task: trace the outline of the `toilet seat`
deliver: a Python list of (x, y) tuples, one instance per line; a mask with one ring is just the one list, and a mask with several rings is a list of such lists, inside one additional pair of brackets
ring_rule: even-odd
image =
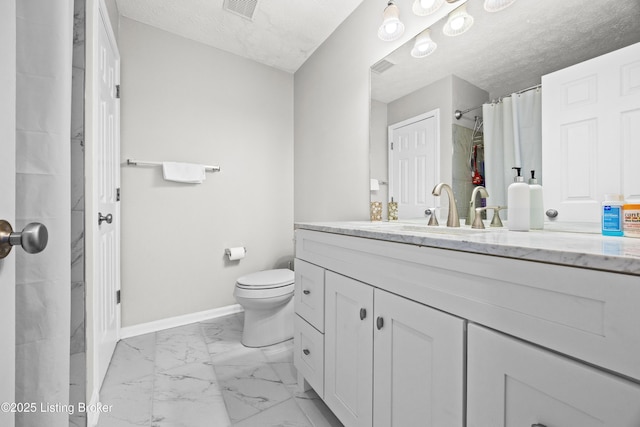
[(237, 279), (237, 288), (256, 290), (263, 289), (273, 289), (293, 285), (295, 278), (294, 272), (288, 269), (272, 269), (258, 272), (243, 276)]

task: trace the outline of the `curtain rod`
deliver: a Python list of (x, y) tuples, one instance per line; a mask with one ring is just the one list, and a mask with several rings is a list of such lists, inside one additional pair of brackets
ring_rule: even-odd
[[(531, 90), (537, 89), (541, 87), (541, 84), (538, 84), (515, 92), (511, 94), (501, 96), (497, 98), (498, 99), (490, 102), (495, 103), (500, 102), (503, 98), (508, 97), (514, 94), (521, 94)], [(458, 120), (462, 118), (464, 114), (477, 109), (482, 108), (482, 104), (480, 106), (467, 109), (463, 111), (457, 109), (454, 113), (454, 117)]]
[[(142, 165), (147, 166), (162, 166), (163, 162), (147, 161), (142, 161), (130, 159), (127, 159), (127, 165), (134, 166)], [(218, 172), (220, 171), (220, 167), (218, 166), (203, 165), (206, 171), (214, 172)]]

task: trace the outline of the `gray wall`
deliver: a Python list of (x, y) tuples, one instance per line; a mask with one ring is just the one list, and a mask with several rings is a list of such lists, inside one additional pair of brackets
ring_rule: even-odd
[[(125, 18), (120, 17), (119, 44), (122, 61), (121, 76), (121, 158), (156, 161), (179, 161), (221, 165), (221, 173), (207, 173), (206, 182), (198, 185), (164, 182), (160, 167), (122, 166), (122, 326), (128, 326), (234, 304), (233, 290), (236, 278), (244, 274), (285, 265), (293, 253), (293, 80), (292, 75)], [(238, 262), (229, 262), (224, 256), (224, 248), (245, 245), (248, 251), (246, 258)]]
[(402, 39), (389, 43), (377, 39), (377, 31), (381, 22), (384, 2), (364, 1), (313, 54), (295, 74), (295, 185), (294, 200), (296, 221), (339, 220), (369, 220), (369, 154), (370, 66), (447, 14), (452, 7), (447, 4), (436, 14), (429, 17), (418, 17), (409, 12), (409, 2), (401, 14), (406, 29)]
[[(371, 178), (387, 182), (389, 181), (388, 174), (388, 127), (387, 123), (388, 105), (380, 101), (372, 100), (371, 103), (370, 126), (370, 170)], [(383, 210), (383, 220), (388, 219), (388, 208), (387, 203), (389, 199), (389, 189), (388, 185), (380, 185), (379, 190), (371, 193), (371, 201), (378, 201), (382, 202)]]

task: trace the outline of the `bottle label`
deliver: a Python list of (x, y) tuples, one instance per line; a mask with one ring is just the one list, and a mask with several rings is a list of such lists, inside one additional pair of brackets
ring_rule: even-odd
[(621, 206), (614, 206), (606, 205), (603, 206), (602, 227), (604, 231), (611, 231), (615, 232), (622, 231), (622, 226)]

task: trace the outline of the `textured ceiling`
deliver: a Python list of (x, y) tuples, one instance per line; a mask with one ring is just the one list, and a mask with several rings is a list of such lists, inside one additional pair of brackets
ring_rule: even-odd
[(295, 72), (313, 52), (351, 13), (364, 0), (259, 0), (252, 21), (223, 10), (223, 0), (116, 0), (120, 14), (126, 17), (164, 30), (256, 61), (289, 72)]
[[(489, 92), (492, 98), (511, 93), (540, 83), (542, 75), (546, 74), (640, 41), (640, 0), (519, 0), (502, 12), (492, 13), (484, 12), (482, 0), (468, 0), (467, 11), (474, 17), (475, 23), (468, 32), (456, 37), (447, 37), (442, 34), (443, 21), (432, 26), (431, 37), (438, 45), (437, 50), (428, 57), (417, 59), (410, 56), (411, 41), (385, 58), (397, 65), (380, 75), (372, 73), (372, 98), (384, 102), (389, 102), (445, 77), (453, 74)], [(409, 7), (398, 3), (401, 10)]]

